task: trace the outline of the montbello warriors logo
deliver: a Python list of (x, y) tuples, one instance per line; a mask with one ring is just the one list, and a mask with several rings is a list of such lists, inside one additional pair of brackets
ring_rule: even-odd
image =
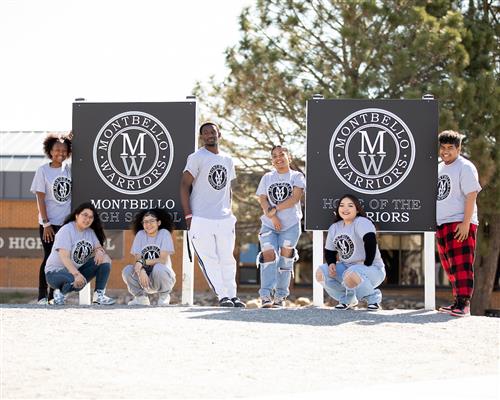
[(354, 244), (351, 238), (347, 235), (338, 235), (334, 240), (334, 248), (336, 248), (340, 253), (341, 258), (345, 260), (349, 259), (353, 254), (354, 252)]
[(59, 176), (54, 180), (53, 187), (53, 191), (54, 199), (59, 203), (63, 203), (67, 202), (70, 198), (71, 192), (71, 186), (72, 184), (70, 179), (64, 176)]
[(451, 180), (449, 176), (445, 174), (440, 176), (439, 175), (438, 184), (438, 192), (437, 201), (441, 201), (447, 198), (450, 193), (451, 189)]
[(91, 256), (93, 249), (92, 244), (86, 240), (81, 240), (76, 243), (72, 255), (72, 259), (75, 264), (80, 266), (86, 263)]
[(93, 154), (95, 167), (103, 181), (115, 191), (126, 194), (140, 194), (150, 191), (161, 183), (167, 175), (173, 162), (174, 151), (171, 137), (165, 126), (154, 116), (144, 112), (136, 111), (128, 111), (115, 116), (105, 123), (100, 130), (94, 142)]
[(286, 200), (290, 196), (292, 192), (292, 188), (290, 184), (286, 182), (279, 182), (271, 185), (268, 189), (268, 194), (269, 198), (274, 202), (272, 203), (278, 204)]
[(369, 108), (354, 112), (342, 121), (336, 128), (331, 139), (329, 152), (331, 164), (335, 173), (342, 182), (355, 191), (367, 194), (379, 194), (392, 190), (403, 182), (413, 167), (416, 149), (412, 133), (406, 124), (396, 115), (386, 110), (375, 108)]
[(227, 180), (227, 172), (226, 168), (222, 165), (214, 165), (209, 172), (208, 178), (209, 182), (214, 189), (219, 190), (220, 190), (225, 187)]

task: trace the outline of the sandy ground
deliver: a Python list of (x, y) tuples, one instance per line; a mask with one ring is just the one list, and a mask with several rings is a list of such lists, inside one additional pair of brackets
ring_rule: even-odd
[(393, 399), (499, 399), (499, 347), (500, 319), (483, 317), (455, 318), (429, 311), (388, 310), (372, 313), (363, 310), (343, 311), (321, 308), (271, 310), (255, 309), (224, 309), (209, 307), (101, 307), (14, 305), (2, 305), (1, 310), (1, 399), (22, 398), (156, 399), (197, 398), (305, 399), (314, 398), (344, 399), (348, 398)]

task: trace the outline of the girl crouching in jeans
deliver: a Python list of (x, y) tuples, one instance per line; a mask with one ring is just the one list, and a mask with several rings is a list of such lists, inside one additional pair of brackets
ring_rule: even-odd
[(111, 268), (111, 260), (103, 248), (105, 237), (101, 222), (94, 206), (89, 202), (80, 205), (68, 216), (55, 236), (53, 247), (45, 267), (46, 278), (48, 283), (54, 289), (54, 304), (59, 305), (64, 305), (66, 296), (69, 292), (81, 290), (91, 279), (96, 278), (95, 290), (92, 302), (103, 305), (114, 305), (115, 300), (105, 295), (105, 290)]
[(328, 231), (325, 248), (325, 258), (327, 263), (317, 267), (316, 278), (330, 296), (340, 303), (334, 308), (341, 310), (346, 310), (357, 305), (359, 300), (367, 301), (368, 310), (379, 310), (382, 297), (382, 292), (377, 288), (384, 280), (386, 275), (384, 266), (377, 243), (375, 226), (367, 217), (358, 199), (349, 193), (340, 198), (336, 211), (336, 222), (331, 225)]
[(170, 305), (170, 294), (176, 281), (174, 272), (171, 265), (170, 254), (174, 254), (174, 246), (171, 233), (172, 229), (172, 221), (168, 213), (161, 209), (152, 209), (139, 212), (134, 219), (133, 229), (136, 236), (132, 245), (131, 252), (134, 256), (135, 260), (134, 264), (126, 266), (122, 273), (122, 278), (127, 285), (129, 292), (135, 297), (127, 304), (132, 305), (150, 305), (148, 294), (159, 293), (158, 305)]

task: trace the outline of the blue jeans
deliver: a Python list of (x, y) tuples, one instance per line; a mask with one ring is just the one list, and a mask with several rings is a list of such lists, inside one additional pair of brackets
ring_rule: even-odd
[[(291, 278), (293, 271), (294, 262), (298, 259), (298, 254), (296, 248), (297, 243), (301, 233), (301, 227), (299, 222), (291, 227), (284, 231), (278, 231), (263, 224), (259, 234), (259, 239), (262, 251), (270, 250), (274, 250), (275, 254), (274, 260), (270, 262), (263, 262), (262, 252), (258, 254), (257, 261), (258, 267), (260, 267), (261, 287), (259, 294), (262, 298), (266, 297), (271, 298), (274, 290), (276, 298), (286, 298), (289, 294), (289, 287)], [(290, 248), (294, 251), (292, 257), (285, 257), (280, 254), (281, 248)]]
[[(95, 290), (101, 290), (105, 289), (110, 273), (111, 267), (111, 263), (102, 263), (98, 266), (95, 262), (94, 257), (92, 257), (84, 264), (78, 270), (86, 279), (88, 283), (95, 277), (96, 279)], [(47, 272), (46, 277), (48, 284), (55, 289), (60, 289), (63, 294), (66, 294), (73, 291), (79, 291), (83, 288), (76, 288), (73, 286), (74, 276), (65, 268), (61, 270), (53, 272)]]
[[(328, 294), (340, 303), (347, 304), (355, 303), (359, 300), (363, 300), (370, 304), (380, 303), (382, 300), (382, 293), (377, 287), (382, 283), (386, 275), (384, 267), (373, 266), (366, 266), (363, 264), (358, 264), (347, 267), (342, 263), (336, 263), (337, 271), (340, 272), (335, 278), (331, 278), (328, 274), (328, 264), (323, 264), (318, 267), (322, 271), (325, 278), (325, 282), (320, 282)], [(360, 284), (353, 288), (349, 288), (346, 286), (343, 278), (347, 272), (355, 272), (361, 279)]]

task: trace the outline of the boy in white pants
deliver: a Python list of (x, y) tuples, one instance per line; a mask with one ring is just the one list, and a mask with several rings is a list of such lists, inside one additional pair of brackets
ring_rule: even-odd
[(207, 122), (200, 126), (200, 137), (205, 146), (188, 156), (181, 182), (180, 195), (188, 230), (188, 234), (192, 243), (200, 265), (209, 285), (218, 297), (219, 305), (223, 307), (245, 307), (244, 303), (236, 296), (236, 262), (233, 255), (235, 240), (235, 224), (236, 220), (231, 210), (231, 181), (236, 178), (234, 164), (230, 156), (219, 151), (219, 140), (221, 136), (219, 128), (215, 123)]

